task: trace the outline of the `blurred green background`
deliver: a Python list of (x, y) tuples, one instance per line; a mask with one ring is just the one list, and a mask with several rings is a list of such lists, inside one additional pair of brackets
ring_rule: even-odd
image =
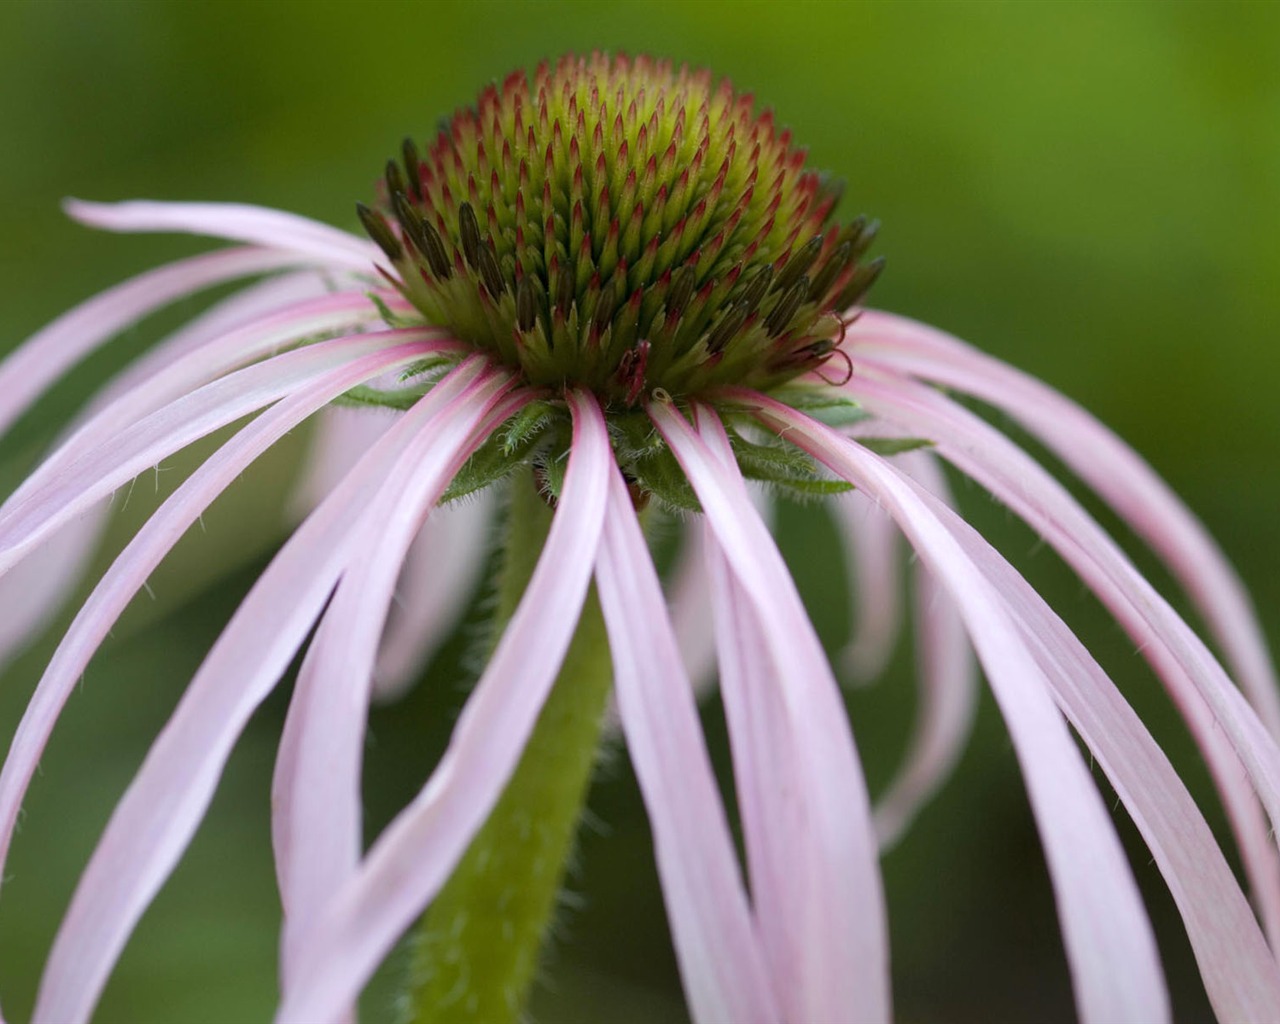
[[(1249, 582), (1274, 646), (1280, 639), (1280, 402), (1280, 7), (1274, 4), (400, 3), (10, 3), (0, 7), (0, 352), (94, 291), (202, 242), (95, 235), (61, 218), (61, 197), (239, 200), (289, 208), (345, 227), (404, 133), (421, 138), (490, 78), (571, 49), (646, 51), (712, 67), (775, 108), (820, 165), (850, 180), (843, 213), (879, 215), (889, 268), (873, 293), (875, 303), (948, 328), (1075, 395), (1141, 449), (1207, 522)], [(34, 786), (0, 897), (0, 998), (11, 1020), (26, 1020), (52, 932), (103, 823), (208, 646), (286, 528), (279, 509), (305, 438), (293, 438), (217, 505), (117, 629), (66, 712)], [(1071, 1020), (1070, 991), (1042, 861), (1009, 743), (985, 695), (974, 741), (953, 781), (886, 861), (898, 1018), (918, 1022)], [(143, 922), (108, 988), (99, 1021), (264, 1021), (274, 1005), (278, 910), (268, 844), (268, 782), (286, 700), (278, 693), (250, 723), (196, 844)], [(684, 1014), (640, 800), (624, 754), (601, 767), (567, 910), (532, 1009), (540, 1021), (682, 1021)], [(1048, 551), (974, 487), (960, 487), (962, 505), (1082, 633), (1210, 803), (1204, 771), (1130, 643)], [(367, 786), (369, 829), (379, 828), (420, 784), (446, 738), (465, 678), (465, 636), (442, 651), (429, 678), (405, 703), (373, 713)], [(0, 448), (8, 479), (110, 369), (199, 307), (193, 302), (130, 333), (59, 388)], [(820, 552), (833, 538), (819, 510), (785, 509), (781, 537), (823, 636), (835, 650), (846, 633), (850, 599)], [(849, 699), (872, 788), (882, 786), (901, 749), (913, 701), (908, 643), (884, 682)], [(1165, 950), (1179, 1020), (1209, 1019), (1184, 936), (1152, 864), (1121, 820)], [(0, 731), (8, 737), (58, 633), (56, 628), (6, 673), (0, 691)], [(112, 533), (117, 547), (179, 473), (136, 488)], [(366, 995), (367, 1020), (389, 1020), (395, 962)], [(722, 769), (726, 748), (716, 704), (705, 715)], [(1167, 585), (1161, 570), (1138, 551), (1138, 563)]]

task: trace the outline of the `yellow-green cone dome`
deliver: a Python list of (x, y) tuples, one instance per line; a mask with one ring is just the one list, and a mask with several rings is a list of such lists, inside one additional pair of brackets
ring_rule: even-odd
[(397, 286), (428, 320), (521, 369), (532, 384), (585, 384), (611, 404), (630, 405), (655, 388), (680, 397), (730, 383), (768, 390), (828, 360), (842, 327), (838, 314), (857, 301), (877, 275), (882, 261), (860, 262), (876, 231), (861, 218), (843, 228), (831, 220), (840, 185), (805, 167), (805, 152), (728, 82), (651, 59), (595, 55), (540, 65), (531, 77), (516, 71), (451, 118), (424, 153), (406, 139), (402, 162), (388, 163), (380, 214), (361, 206), (361, 220), (395, 265)]

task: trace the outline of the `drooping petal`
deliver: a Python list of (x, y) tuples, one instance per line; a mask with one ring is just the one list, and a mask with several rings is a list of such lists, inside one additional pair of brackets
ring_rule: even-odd
[[(978, 700), (976, 667), (965, 629), (954, 600), (922, 562), (913, 565), (914, 588), (916, 667), (918, 683), (918, 710), (910, 744), (902, 764), (874, 807), (875, 822), (882, 850), (893, 846), (922, 807), (949, 776), (969, 736)], [(949, 488), (932, 455), (913, 452), (902, 455), (898, 464), (925, 489), (950, 505)]]
[(1280, 749), (1264, 736), (1256, 716), (1245, 708), (1229, 679), (1192, 631), (1134, 568), (1117, 546), (1053, 477), (1000, 433), (980, 419), (929, 388), (907, 381), (876, 381), (862, 378), (857, 391), (867, 405), (911, 428), (938, 438), (937, 450), (1031, 524), (1085, 580), (1138, 645), (1175, 699), (1202, 751), (1231, 820), (1254, 890), (1274, 943), (1280, 939), (1280, 864), (1268, 826), (1258, 813), (1253, 786), (1267, 807), (1274, 827), (1280, 820)]
[(161, 367), (90, 412), (68, 432), (53, 451), (4, 504), (7, 508), (46, 479), (64, 472), (84, 451), (110, 444), (119, 432), (166, 405), (181, 399), (217, 377), (316, 333), (356, 330), (378, 319), (377, 309), (364, 295), (348, 293), (305, 302), (234, 330)]
[(295, 310), (306, 311), (305, 302), (342, 293), (358, 293), (368, 299), (368, 285), (356, 285), (349, 274), (307, 270), (272, 276), (240, 289), (181, 326), (120, 371), (95, 397), (89, 408), (96, 410), (122, 394), (153, 379), (158, 373), (193, 351), (226, 335), (275, 314)]
[(1267, 1023), (1280, 1019), (1280, 970), (1252, 911), (1204, 819), (1170, 763), (1127, 702), (1072, 633), (1033, 590), (989, 545), (958, 519), (936, 509), (970, 556), (1002, 593), (1027, 642), (1052, 683), (1057, 701), (1116, 789), (1148, 845), (1182, 915), (1211, 1002), (1219, 1020)]
[(64, 203), (64, 210), (69, 216), (89, 226), (117, 232), (180, 232), (255, 244), (269, 249), (286, 251), (337, 268), (372, 272), (375, 261), (381, 258), (381, 251), (371, 242), (317, 221), (284, 211), (244, 204), (168, 202), (138, 200), (113, 203), (98, 203), (68, 198)]
[(0, 511), (0, 572), (4, 571), (64, 523), (69, 521), (124, 483), (184, 446), (287, 394), (317, 374), (340, 365), (360, 355), (407, 342), (418, 342), (424, 356), (443, 344), (421, 329), (402, 329), (319, 342), (232, 373), (156, 411), (106, 441), (67, 455), (55, 472), (38, 469)]
[(436, 508), (425, 522), (408, 553), (395, 594), (395, 604), (384, 632), (374, 675), (375, 696), (381, 700), (394, 700), (416, 681), (431, 657), (457, 626), (466, 611), (485, 564), (493, 521), (493, 493), (489, 489), (477, 495)]
[[(77, 615), (54, 654), (20, 722), (0, 773), (0, 870), (4, 862), (25, 792), (61, 710), (109, 629), (163, 558), (210, 504), (242, 471), (282, 436), (328, 402), (365, 379), (420, 357), (417, 346), (411, 345), (368, 355), (328, 372), (271, 408), (218, 450), (169, 497), (120, 554)], [(20, 575), (27, 562), (14, 575)]]
[[(427, 661), (461, 619), (484, 564), (492, 515), (492, 494), (487, 490), (465, 501), (440, 507), (425, 522), (406, 559), (396, 591), (396, 602), (386, 627), (374, 679), (376, 698), (393, 701), (417, 678)], [(336, 407), (326, 411), (317, 424), (309, 460), (290, 503), (295, 515), (302, 515), (322, 499), (349, 468), (394, 421), (394, 415), (377, 409)]]
[[(710, 688), (714, 679), (716, 651), (713, 615), (710, 602), (711, 588), (706, 569), (707, 545), (711, 542), (709, 528), (704, 521), (697, 519), (686, 524), (683, 540), (667, 589), (670, 614), (682, 660), (693, 686), (695, 695), (700, 699)], [(748, 485), (748, 492), (766, 525), (772, 525), (774, 507), (772, 498), (763, 487)]]
[(763, 396), (755, 397), (759, 417), (845, 479), (875, 496), (893, 516), (914, 547), (948, 589), (960, 609), (1008, 727), (1020, 763), (1049, 866), (1081, 1019), (1088, 1024), (1108, 1024), (1113, 1021), (1161, 1021), (1170, 1019), (1168, 997), (1150, 924), (1115, 830), (1067, 728), (1050, 697), (1050, 681), (1029, 649), (1001, 594), (980, 571), (926, 501), (889, 463), (804, 415)]
[(903, 599), (901, 581), (902, 568), (897, 533), (891, 519), (860, 491), (855, 490), (836, 499), (830, 506), (843, 542), (852, 588), (855, 619), (850, 640), (842, 655), (847, 671), (859, 682), (871, 682), (885, 670), (901, 632)]
[(576, 392), (568, 396), (574, 417), (574, 435), (565, 482), (545, 547), (528, 588), (455, 727), (448, 749), (421, 794), (392, 822), (369, 851), (357, 874), (336, 893), (300, 953), (294, 983), (285, 991), (277, 1020), (297, 1024), (321, 1024), (342, 1012), (397, 939), (439, 889), (496, 802), (519, 757), (559, 669), (581, 611), (599, 543), (612, 460), (603, 416), (592, 397)]
[[(282, 939), (282, 968), (286, 989), (296, 968), (298, 952), (329, 898), (354, 874), (361, 850), (361, 769), (365, 740), (365, 723), (376, 654), (401, 566), (426, 513), (440, 499), (458, 465), (429, 457), (436, 442), (432, 434), (422, 433), (404, 450), (387, 482), (370, 501), (357, 535), (352, 539), (353, 559), (323, 617), (293, 692), (273, 788), (277, 810), (273, 823), (285, 921)], [(486, 436), (529, 400), (525, 395), (499, 403), (479, 430)]]
[(24, 342), (0, 363), (0, 434), (7, 430), (17, 418), (67, 370), (125, 328), (175, 300), (226, 281), (281, 269), (299, 262), (296, 255), (258, 249), (234, 249), (209, 253), (161, 266), (122, 283), (68, 311)]
[(1259, 715), (1273, 736), (1280, 737), (1280, 686), (1250, 599), (1240, 579), (1208, 532), (1143, 458), (1080, 406), (1037, 380), (936, 329), (882, 312), (867, 311), (850, 330), (848, 341), (854, 360), (868, 360), (967, 392), (1015, 418), (1096, 491), (1163, 558), (1205, 618)]
[[(794, 737), (795, 763), (785, 779), (749, 772), (764, 785), (780, 787), (791, 781), (790, 798), (802, 805), (803, 828), (784, 835), (769, 832), (767, 840), (786, 844), (794, 869), (775, 881), (784, 889), (767, 903), (787, 913), (788, 921), (761, 921), (763, 929), (781, 928), (787, 942), (785, 961), (770, 963), (786, 1020), (887, 1020), (891, 1017), (886, 920), (868, 797), (840, 692), (792, 581), (770, 535), (753, 508), (725, 436), (713, 414), (700, 409), (701, 438), (672, 406), (654, 403), (649, 413), (683, 468), (700, 501), (726, 559), (748, 599), (768, 653), (768, 672), (778, 685), (784, 717), (777, 727)], [(746, 748), (754, 756), (749, 737), (735, 737), (735, 752)]]
[(294, 519), (302, 520), (322, 501), (379, 438), (397, 421), (394, 410), (374, 407), (350, 407), (334, 406), (316, 418), (307, 458), (288, 503), (289, 512)]
[(730, 834), (701, 732), (694, 700), (667, 614), (659, 583), (624, 481), (614, 468), (597, 574), (600, 599), (610, 639), (618, 704), (629, 751), (648, 809), (664, 896), (691, 1015), (699, 1023), (779, 1021), (779, 1005), (765, 970), (765, 961), (747, 903)]
[(5, 612), (0, 617), (0, 672), (24, 646), (35, 639), (82, 579), (87, 566), (97, 548), (105, 521), (107, 511), (105, 504), (88, 515), (63, 525), (47, 543), (5, 575), (0, 575), (0, 608)]
[(37, 1024), (77, 1024), (87, 1018), (130, 931), (188, 843), (211, 798), (227, 756), (245, 722), (280, 677), (306, 635), (350, 557), (353, 539), (371, 490), (381, 484), (403, 446), (420, 431), (431, 431), (437, 439), (430, 457), (458, 466), (479, 440), (475, 432), (504, 383), (506, 375), (486, 374), (474, 379), (475, 361), (456, 370), (457, 386), (440, 385), (414, 407), (307, 522), (302, 525), (263, 574), (216, 643), (116, 809), (79, 884), (47, 962), (34, 1015)]
[[(86, 570), (109, 519), (109, 504), (104, 502), (65, 527), (35, 555), (0, 580), (0, 605), (8, 613), (0, 619), (0, 670), (64, 604)], [(70, 429), (75, 431), (87, 418), (198, 347), (239, 326), (280, 307), (325, 293), (330, 287), (319, 273), (309, 272), (268, 279), (232, 295), (181, 328), (109, 381)]]

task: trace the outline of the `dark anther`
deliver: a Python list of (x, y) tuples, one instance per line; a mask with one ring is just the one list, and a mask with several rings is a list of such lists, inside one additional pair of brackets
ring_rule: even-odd
[(853, 246), (851, 242), (846, 241), (837, 248), (830, 258), (818, 273), (811, 285), (808, 298), (814, 301), (820, 301), (835, 282), (837, 278), (846, 268), (852, 260)]
[(862, 298), (879, 276), (885, 265), (885, 258), (881, 256), (864, 265), (858, 267), (848, 284), (842, 292), (837, 301), (837, 308), (843, 308), (855, 304)]
[(863, 223), (857, 236), (853, 254), (855, 259), (859, 257), (869, 249), (877, 236), (881, 225), (879, 220), (872, 220), (866, 223), (865, 218), (859, 218)]
[(801, 276), (780, 298), (765, 320), (764, 325), (766, 331), (772, 338), (782, 334), (790, 323), (794, 315), (807, 298), (809, 287), (808, 277)]
[(529, 276), (525, 276), (520, 279), (516, 291), (517, 322), (520, 330), (524, 332), (531, 330), (536, 323), (538, 306), (536, 290)]
[(422, 218), (403, 192), (394, 192), (392, 196), (392, 207), (398, 221), (412, 243), (417, 250), (425, 254), (426, 244), (423, 228)]
[(720, 320), (706, 338), (706, 347), (709, 355), (714, 355), (723, 350), (730, 340), (742, 327), (748, 315), (748, 311), (740, 304), (736, 304), (723, 314)]
[(793, 253), (777, 276), (774, 287), (776, 291), (783, 292), (790, 288), (802, 275), (806, 273), (817, 257), (822, 247), (823, 239), (820, 235), (813, 238), (797, 251)]
[(505, 286), (496, 257), (490, 244), (486, 243), (478, 246), (478, 268), (485, 286), (495, 300), (500, 299)]
[(755, 273), (743, 290), (738, 302), (748, 315), (754, 312), (768, 291), (773, 277), (772, 266), (766, 264)]
[(610, 280), (601, 290), (592, 318), (592, 328), (598, 334), (603, 334), (609, 325), (613, 315), (616, 303), (616, 289), (614, 280)]
[(433, 274), (442, 281), (447, 280), (452, 276), (452, 270), (448, 256), (442, 240), (433, 226), (425, 220), (419, 220), (422, 233), (423, 247), (422, 251), (427, 260)]
[(683, 312), (693, 294), (696, 283), (696, 276), (694, 268), (688, 264), (684, 264), (673, 275), (666, 303), (668, 319), (678, 318)]
[(357, 214), (367, 234), (393, 262), (398, 261), (403, 254), (403, 248), (381, 215), (372, 210), (362, 203), (356, 203)]
[(407, 137), (402, 142), (402, 155), (409, 188), (415, 200), (422, 201), (421, 184), (421, 163), (419, 153), (415, 144), (411, 138)]
[(481, 247), (481, 238), (479, 226), (474, 211), (469, 202), (464, 201), (459, 206), (459, 224), (461, 243), (464, 255), (469, 265), (479, 270), (479, 254)]
[(404, 175), (398, 163), (393, 160), (387, 160), (385, 178), (389, 194), (393, 196), (397, 193), (405, 193), (407, 190)]
[(556, 307), (564, 317), (568, 317), (576, 296), (575, 282), (573, 273), (568, 269), (561, 268), (556, 287)]

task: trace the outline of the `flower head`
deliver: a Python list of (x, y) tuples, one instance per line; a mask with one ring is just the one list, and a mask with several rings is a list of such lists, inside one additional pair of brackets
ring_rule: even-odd
[[(247, 243), (151, 271), (64, 315), (0, 363), (0, 427), (8, 425), (72, 363), (154, 308), (216, 282), (272, 274), (166, 341), (110, 385), (0, 510), (0, 586), (36, 566), (47, 606), (76, 574), (110, 492), (190, 441), (258, 413), (179, 487), (121, 553), (76, 617), (41, 679), (0, 773), (0, 857), (7, 848), (24, 792), (60, 710), (116, 616), (199, 513), (275, 440), (334, 402), (396, 410), (341, 458), (327, 445), (310, 480), (308, 513), (226, 626), (115, 812), (81, 882), (49, 958), (35, 1019), (86, 1020), (131, 930), (191, 838), (239, 731), (308, 640), (277, 762), (272, 822), (283, 911), (281, 1021), (339, 1020), (409, 924), (440, 891), (508, 784), (557, 677), (594, 580), (611, 653), (618, 717), (650, 813), (655, 852), (690, 1009), (696, 1021), (889, 1020), (888, 931), (877, 858), (938, 786), (962, 745), (973, 707), (972, 643), (1007, 724), (1042, 836), (1082, 1020), (1166, 1020), (1171, 1013), (1153, 935), (1129, 865), (1072, 729), (1107, 775), (1171, 888), (1216, 1012), (1225, 1020), (1280, 1017), (1280, 861), (1271, 835), (1280, 817), (1280, 705), (1269, 660), (1240, 585), (1202, 529), (1138, 456), (1065, 397), (929, 327), (855, 307), (880, 266), (863, 260), (873, 227), (832, 222), (838, 193), (751, 102), (708, 76), (650, 61), (592, 56), (513, 75), (388, 169), (378, 207), (359, 210), (371, 242), (291, 215), (242, 206), (69, 203), (74, 217), (113, 230), (187, 230)], [(478, 538), (473, 508), (446, 515), (441, 503), (532, 475), (556, 509), (540, 558), (429, 782), (367, 851), (361, 844), (359, 782), (365, 709), (377, 678), (401, 686), (422, 654), (422, 618), (400, 631), (390, 608), (399, 585), (428, 609), (472, 559), (452, 543), (453, 570), (414, 584), (415, 550), (448, 530)], [(859, 561), (863, 621), (849, 663), (874, 672), (897, 625), (892, 557), (898, 531), (919, 554), (922, 714), (900, 775), (873, 810), (837, 682), (747, 481), (828, 498)], [(1189, 723), (1228, 812), (1258, 917), (1171, 764), (1115, 686), (1043, 599), (949, 506), (939, 459), (972, 477), (1034, 527), (1078, 573), (1135, 641)], [(935, 386), (970, 394), (1007, 412), (1056, 452), (1158, 552), (1202, 610), (1242, 687), (1063, 487), (1004, 435)], [(739, 863), (693, 705), (712, 639), (730, 734), (746, 861)], [(667, 602), (636, 511), (649, 500), (698, 514)]]

